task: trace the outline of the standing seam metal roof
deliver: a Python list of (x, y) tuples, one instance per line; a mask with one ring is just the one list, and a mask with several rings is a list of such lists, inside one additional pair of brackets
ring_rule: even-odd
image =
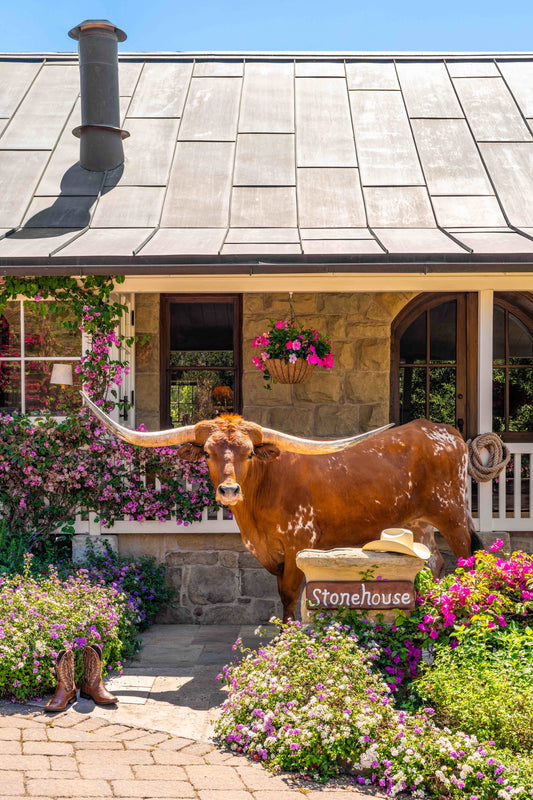
[(533, 54), (397, 54), (262, 55), (257, 54), (121, 54), (119, 65), (122, 125), (132, 134), (125, 142), (125, 165), (107, 173), (90, 173), (78, 166), (79, 143), (70, 131), (80, 123), (78, 56), (72, 54), (0, 56), (0, 261), (5, 267), (36, 258), (47, 264), (130, 257), (130, 261), (206, 259), (364, 260), (489, 259), (531, 260), (533, 253)]

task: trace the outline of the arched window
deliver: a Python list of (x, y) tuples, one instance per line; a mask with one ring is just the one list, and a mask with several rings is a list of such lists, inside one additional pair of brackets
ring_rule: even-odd
[(493, 384), (493, 429), (497, 432), (509, 435), (533, 431), (533, 316), (528, 315), (527, 298), (522, 297), (519, 305), (510, 301), (508, 295), (496, 295), (494, 307)]
[[(393, 322), (391, 360), (391, 418), (399, 424), (421, 417), (455, 426), (467, 437), (477, 434), (477, 293), (455, 293), (451, 294), (421, 294), (409, 303)], [(494, 293), (493, 386), (493, 429), (510, 439), (530, 438), (533, 427), (533, 298), (526, 294), (514, 293)]]

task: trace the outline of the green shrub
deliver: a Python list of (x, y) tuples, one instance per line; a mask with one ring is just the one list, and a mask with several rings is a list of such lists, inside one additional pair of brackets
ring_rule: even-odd
[(64, 581), (53, 570), (37, 579), (30, 576), (29, 563), (23, 575), (0, 576), (0, 696), (11, 696), (19, 700), (24, 700), (52, 690), (56, 682), (53, 666), (57, 654), (62, 648), (74, 649), (77, 679), (82, 673), (82, 649), (88, 643), (100, 643), (103, 649), (103, 666), (121, 668), (121, 660), (136, 648), (136, 626), (139, 620), (137, 605), (126, 595), (114, 587), (95, 584), (89, 580), (87, 571), (82, 569)]
[(88, 579), (92, 582), (113, 587), (131, 597), (139, 612), (139, 627), (141, 631), (152, 623), (156, 615), (170, 600), (173, 593), (165, 581), (165, 565), (156, 563), (154, 557), (147, 555), (135, 557), (122, 555), (112, 550), (107, 541), (103, 539), (103, 549), (96, 550), (89, 539), (84, 559), (80, 564), (62, 566), (59, 574), (69, 574), (82, 567), (86, 569)]
[(484, 740), (494, 740), (500, 747), (507, 747), (517, 752), (531, 752), (533, 748), (533, 630), (512, 628), (492, 634), (479, 624), (474, 624), (461, 634), (457, 648), (443, 647), (439, 649), (435, 662), (415, 684), (416, 689), (424, 701), (435, 709), (438, 719), (442, 724), (474, 734)]

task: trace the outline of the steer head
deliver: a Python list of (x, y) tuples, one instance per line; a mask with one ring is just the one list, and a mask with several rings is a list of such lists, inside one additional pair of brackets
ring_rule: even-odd
[(352, 437), (333, 440), (310, 440), (292, 436), (263, 427), (233, 414), (223, 415), (211, 420), (205, 420), (193, 425), (156, 432), (142, 432), (127, 428), (114, 421), (82, 393), (85, 402), (111, 433), (132, 444), (151, 447), (158, 447), (178, 445), (177, 456), (188, 461), (195, 461), (206, 457), (213, 484), (217, 487), (216, 500), (223, 505), (233, 506), (243, 501), (242, 485), (253, 460), (265, 463), (277, 459), (281, 450), (306, 455), (331, 454), (345, 449), (392, 426), (388, 425), (376, 430)]
[(276, 459), (280, 453), (280, 449), (274, 444), (263, 442), (263, 432), (261, 426), (247, 421), (236, 415), (228, 414), (209, 421), (202, 421), (195, 426), (195, 441), (186, 443), (178, 448), (177, 456), (190, 462), (206, 458), (213, 485), (217, 487), (216, 498), (218, 503), (228, 506), (234, 506), (243, 501), (243, 487), (252, 459), (267, 462)]

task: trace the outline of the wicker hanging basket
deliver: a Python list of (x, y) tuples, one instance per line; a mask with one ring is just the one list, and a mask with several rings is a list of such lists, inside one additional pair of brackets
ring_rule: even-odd
[(282, 384), (297, 384), (305, 382), (310, 378), (315, 367), (315, 364), (309, 364), (305, 359), (299, 358), (293, 363), (287, 363), (280, 359), (269, 359), (267, 363), (269, 372), (273, 379)]

